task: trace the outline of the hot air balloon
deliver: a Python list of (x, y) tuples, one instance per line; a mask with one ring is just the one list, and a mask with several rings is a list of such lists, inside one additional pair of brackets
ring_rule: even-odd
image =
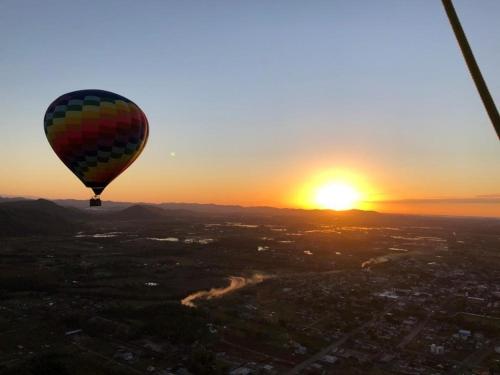
[(119, 175), (135, 161), (145, 147), (148, 138), (149, 130), (147, 118), (141, 109), (132, 101), (122, 96), (108, 91), (91, 89), (71, 92), (59, 97), (50, 104), (44, 116), (44, 130), (49, 143), (59, 158), (83, 183), (87, 187), (92, 189), (95, 195), (90, 201), (90, 206), (101, 206), (100, 195), (109, 183)]

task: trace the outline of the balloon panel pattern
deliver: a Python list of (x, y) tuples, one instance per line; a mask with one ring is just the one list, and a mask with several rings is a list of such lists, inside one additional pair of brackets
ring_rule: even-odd
[(104, 90), (82, 90), (65, 94), (56, 99), (47, 109), (44, 119), (44, 127), (47, 138), (54, 151), (67, 167), (88, 187), (94, 189), (97, 195), (117, 176), (133, 163), (142, 151), (147, 141), (149, 131), (148, 122), (145, 115), (137, 105), (125, 97)]

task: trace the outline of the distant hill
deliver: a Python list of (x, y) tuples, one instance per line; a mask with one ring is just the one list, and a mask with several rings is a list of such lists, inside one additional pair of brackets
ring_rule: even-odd
[(58, 234), (74, 230), (84, 221), (87, 216), (85, 213), (74, 208), (61, 207), (53, 202), (42, 199), (36, 200), (12, 200), (5, 202), (0, 202), (0, 236), (20, 236), (34, 234)]
[[(142, 203), (124, 202), (117, 202), (104, 200), (102, 206), (94, 210), (104, 211), (117, 210), (121, 210), (131, 206), (140, 204)], [(53, 201), (61, 206), (68, 207), (72, 207), (81, 209), (85, 209), (89, 208), (89, 200), (64, 199), (57, 199)]]
[(191, 212), (213, 217), (226, 217), (235, 220), (253, 219), (274, 220), (279, 219), (301, 221), (318, 221), (347, 220), (352, 219), (359, 220), (379, 216), (378, 212), (372, 211), (355, 210), (341, 211), (310, 209), (282, 208), (263, 206), (246, 207), (235, 205), (199, 204), (193, 203), (163, 203), (158, 205), (165, 209), (187, 210)]
[(139, 204), (137, 205), (130, 206), (122, 210), (114, 211), (106, 216), (116, 219), (127, 220), (152, 220), (164, 218), (166, 216), (166, 212), (161, 208), (156, 206)]
[(26, 200), (26, 198), (22, 197), (1, 197), (0, 195), (0, 203), (11, 202)]
[(156, 220), (169, 221), (182, 218), (183, 219), (204, 216), (203, 213), (195, 212), (184, 209), (164, 209), (157, 205), (136, 204), (121, 210), (113, 210), (108, 212), (101, 216), (102, 218), (126, 221), (133, 221)]
[[(357, 216), (365, 214), (370, 215), (375, 214), (375, 211), (352, 210), (346, 211), (336, 212), (329, 210), (312, 210), (288, 208), (280, 208), (264, 206), (254, 206), (249, 207), (237, 205), (204, 204), (196, 203), (185, 203), (171, 202), (155, 204), (147, 203), (119, 202), (109, 201), (104, 200), (102, 207), (92, 210), (94, 212), (104, 213), (107, 211), (123, 211), (123, 214), (118, 214), (114, 216), (118, 217), (123, 216), (124, 220), (132, 211), (125, 211), (127, 208), (136, 207), (160, 208), (169, 211), (170, 215), (176, 214), (183, 215), (193, 214), (195, 213), (212, 216), (240, 216), (238, 215), (251, 216), (267, 217), (274, 216), (301, 216), (305, 215), (322, 216), (341, 216), (339, 217)], [(81, 209), (87, 209), (89, 205), (87, 200), (61, 199), (54, 201), (59, 205), (67, 207), (73, 207)], [(157, 215), (162, 212), (156, 211)], [(151, 212), (147, 213), (150, 217)]]
[(242, 213), (244, 212), (248, 213), (252, 212), (261, 214), (264, 213), (276, 212), (277, 208), (269, 207), (247, 207), (236, 205), (226, 205), (210, 204), (188, 203), (162, 203), (158, 205), (165, 209), (178, 209), (211, 214), (229, 214)]
[[(300, 216), (304, 215), (337, 216), (345, 217), (354, 215), (357, 216), (365, 214), (370, 215), (375, 214), (375, 211), (352, 210), (346, 211), (336, 212), (329, 210), (314, 210), (287, 208), (280, 208), (265, 206), (250, 206), (209, 204), (168, 202), (156, 204), (149, 203), (117, 202), (103, 200), (102, 207), (92, 210), (92, 212), (101, 213), (108, 211), (123, 211), (123, 214), (115, 215), (117, 217), (123, 216), (124, 218), (135, 211), (124, 211), (128, 208), (135, 207), (134, 210), (139, 209), (136, 207), (151, 208), (159, 208), (174, 214), (186, 215), (195, 213), (213, 216), (236, 216), (240, 215), (249, 216)], [(87, 200), (64, 199), (59, 199), (54, 201), (61, 206), (86, 209), (90, 206)], [(157, 215), (163, 212), (156, 211)], [(137, 212), (141, 215), (145, 212)], [(151, 212), (146, 214), (150, 216)]]
[(217, 214), (228, 215), (243, 214), (247, 215), (268, 216), (296, 215), (313, 214), (340, 215), (344, 216), (349, 215), (369, 212), (374, 213), (374, 211), (351, 210), (347, 211), (336, 212), (328, 210), (284, 208), (280, 208), (265, 206), (252, 206), (248, 207), (244, 206), (234, 205), (204, 204), (192, 203), (162, 203), (157, 206), (167, 209), (179, 209), (208, 214), (219, 215)]
[(31, 200), (20, 198), (1, 198), (0, 203), (0, 236), (12, 236), (34, 234), (62, 233), (80, 228), (85, 225), (100, 226), (104, 220), (133, 222), (150, 221), (197, 221), (201, 220), (234, 221), (261, 224), (279, 223), (284, 224), (307, 224), (349, 226), (434, 226), (447, 227), (454, 231), (473, 229), (482, 233), (497, 233), (500, 229), (500, 218), (474, 218), (391, 214), (379, 213), (374, 211), (352, 210), (347, 211), (313, 210), (266, 207), (246, 207), (233, 205), (182, 203), (141, 204), (126, 202), (118, 202), (104, 201), (102, 207), (89, 209), (87, 200), (57, 200), (57, 204), (47, 200)]

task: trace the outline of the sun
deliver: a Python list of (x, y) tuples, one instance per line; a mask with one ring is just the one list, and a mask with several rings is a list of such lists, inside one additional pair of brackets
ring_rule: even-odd
[(321, 167), (305, 175), (297, 175), (297, 186), (290, 190), (289, 201), (291, 205), (306, 209), (325, 209), (339, 211), (354, 209), (365, 210), (372, 210), (376, 208), (373, 204), (374, 197), (379, 195), (372, 182), (364, 172), (345, 168), (321, 168)]
[(336, 182), (329, 182), (316, 189), (315, 196), (315, 202), (317, 206), (324, 209), (341, 210), (348, 210), (356, 207), (361, 197), (360, 193), (355, 187), (348, 183), (334, 181)]

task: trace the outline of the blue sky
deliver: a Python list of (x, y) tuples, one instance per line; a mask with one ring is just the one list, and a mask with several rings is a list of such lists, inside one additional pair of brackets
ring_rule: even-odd
[[(2, 133), (0, 193), (50, 196), (84, 197), (88, 194), (52, 153), (43, 135), (42, 116), (49, 103), (64, 92), (87, 88), (98, 88), (117, 92), (135, 101), (147, 114), (151, 128), (151, 139), (142, 157), (108, 189), (111, 199), (171, 200), (286, 205), (289, 189), (322, 170), (346, 169), (362, 175), (374, 186), (374, 199), (465, 197), (500, 193), (500, 147), (464, 63), (440, 1), (167, 1), (5, 1), (0, 2), (0, 129)], [(493, 0), (470, 1), (458, 0), (454, 3), (494, 98), (500, 96), (500, 2)]]

